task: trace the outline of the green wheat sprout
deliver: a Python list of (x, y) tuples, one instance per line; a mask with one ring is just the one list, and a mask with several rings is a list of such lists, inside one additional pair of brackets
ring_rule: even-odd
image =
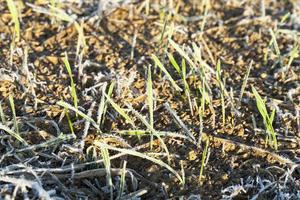
[(270, 115), (268, 112), (264, 101), (259, 94), (255, 88), (255, 87), (252, 86), (252, 91), (255, 97), (256, 101), (257, 107), (263, 119), (264, 124), (268, 135), (267, 140), (267, 144), (269, 140), (271, 140), (270, 143), (271, 147), (273, 147), (276, 151), (278, 148), (276, 133), (274, 130), (273, 126), (273, 122), (275, 115), (275, 108)]
[(134, 127), (135, 127), (135, 125), (133, 121), (125, 111), (124, 109), (123, 109), (112, 100), (109, 96), (105, 94), (105, 96), (108, 101), (111, 105), (125, 120)]
[(209, 139), (207, 139), (206, 142), (204, 150), (202, 154), (201, 165), (200, 167), (199, 178), (198, 180), (201, 185), (202, 182), (202, 177), (205, 164), (206, 160), (207, 160), (207, 156), (209, 144)]
[(155, 63), (155, 65), (159, 67), (161, 71), (162, 70), (163, 71), (171, 83), (172, 85), (175, 89), (175, 90), (179, 91), (183, 91), (182, 90), (177, 84), (169, 73), (159, 59), (153, 54), (152, 53), (152, 58)]
[(70, 78), (71, 90), (71, 95), (73, 99), (74, 106), (78, 111), (78, 100), (76, 92), (76, 87), (72, 76), (72, 72), (68, 59), (67, 53), (65, 53), (65, 58), (63, 58), (63, 61), (67, 70), (68, 74)]
[(8, 7), (12, 17), (12, 20), (14, 24), (14, 38), (17, 43), (20, 39), (20, 29), (19, 14), (16, 6), (13, 0), (6, 0)]

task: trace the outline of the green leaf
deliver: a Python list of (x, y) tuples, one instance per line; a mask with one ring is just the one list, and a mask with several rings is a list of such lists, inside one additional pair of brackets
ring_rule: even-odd
[(134, 127), (135, 127), (134, 123), (131, 119), (122, 108), (115, 103), (113, 101), (109, 96), (105, 94), (106, 97), (109, 102), (116, 111), (129, 123)]
[(152, 53), (152, 58), (154, 61), (156, 65), (157, 66), (163, 71), (173, 86), (177, 91), (182, 91), (182, 89), (178, 86), (169, 73), (165, 68), (158, 58), (153, 54)]
[(176, 71), (180, 74), (181, 74), (181, 71), (179, 66), (172, 54), (168, 53), (168, 56), (169, 60)]

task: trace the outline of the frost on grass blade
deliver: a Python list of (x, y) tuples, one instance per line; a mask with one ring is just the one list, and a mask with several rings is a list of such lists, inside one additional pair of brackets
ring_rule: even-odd
[(80, 116), (91, 123), (98, 131), (99, 129), (99, 128), (96, 122), (90, 117), (77, 109), (71, 105), (61, 100), (62, 101), (57, 102), (56, 104), (65, 108), (73, 111)]
[(22, 143), (26, 145), (28, 145), (26, 141), (17, 133), (16, 133), (13, 131), (8, 127), (0, 123), (0, 130), (2, 130), (6, 132), (11, 135), (11, 136), (15, 138)]
[(98, 146), (99, 148), (103, 148), (103, 147), (108, 149), (116, 151), (127, 154), (138, 157), (148, 160), (161, 166), (166, 168), (167, 169), (177, 177), (181, 184), (182, 182), (183, 184), (183, 180), (181, 176), (170, 166), (162, 161), (144, 154), (133, 150), (128, 149), (124, 149), (111, 146), (104, 143), (98, 141), (94, 141), (94, 145)]
[(154, 112), (153, 109), (154, 109), (153, 106), (153, 96), (152, 81), (151, 72), (151, 68), (149, 65), (148, 72), (147, 89), (147, 97), (149, 109), (149, 115), (150, 121), (149, 119), (151, 127), (153, 128), (154, 124), (153, 113)]
[(17, 121), (16, 116), (15, 106), (13, 97), (10, 95), (9, 98), (9, 102), (11, 107), (12, 115), (13, 113), (13, 118), (14, 128), (17, 134), (19, 134), (19, 129)]
[(107, 185), (109, 186), (110, 190), (110, 199), (113, 199), (113, 186), (111, 172), (111, 165), (109, 153), (106, 147), (104, 147), (100, 146), (101, 154), (104, 162), (103, 162), (105, 167), (106, 173), (106, 177)]

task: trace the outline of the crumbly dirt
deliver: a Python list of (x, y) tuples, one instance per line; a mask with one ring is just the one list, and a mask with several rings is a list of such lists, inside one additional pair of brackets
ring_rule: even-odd
[[(144, 159), (128, 155), (124, 155), (111, 160), (115, 199), (117, 195), (121, 171), (124, 161), (134, 178), (130, 180), (130, 173), (126, 174), (125, 195), (144, 189), (143, 199), (300, 199), (299, 149), (300, 145), (300, 62), (299, 55), (293, 59), (288, 70), (283, 72), (283, 68), (288, 65), (291, 51), (300, 42), (300, 4), (296, 1), (265, 1), (265, 17), (261, 13), (261, 1), (238, 1), (232, 0), (210, 1), (205, 27), (201, 33), (204, 11), (200, 1), (180, 1), (173, 1), (174, 8), (178, 5), (178, 13), (173, 13), (166, 23), (166, 28), (175, 23), (175, 31), (172, 38), (177, 44), (192, 48), (195, 43), (201, 48), (202, 60), (215, 70), (218, 59), (221, 64), (222, 77), (229, 95), (225, 97), (226, 124), (222, 124), (222, 108), (221, 95), (216, 77), (213, 73), (208, 81), (211, 89), (212, 108), (206, 105), (202, 125), (198, 116), (201, 97), (202, 78), (200, 74), (192, 73), (192, 66), (187, 63), (188, 83), (193, 106), (192, 112), (185, 92), (178, 92), (150, 58), (154, 53), (162, 62), (180, 87), (185, 88), (181, 78), (171, 65), (165, 52), (171, 53), (180, 65), (183, 57), (168, 43), (168, 35), (162, 35), (165, 21), (161, 17), (163, 10), (168, 8), (162, 1), (151, 1), (149, 13), (142, 6), (145, 1), (136, 1), (127, 5), (118, 5), (116, 9), (104, 12), (100, 17), (95, 17), (97, 2), (87, 1), (82, 4), (67, 2), (61, 3), (60, 7), (76, 17), (77, 21), (82, 24), (87, 47), (80, 64), (76, 51), (78, 34), (74, 25), (37, 12), (25, 1), (16, 1), (21, 11), (21, 40), (16, 43), (12, 63), (10, 63), (13, 28), (10, 14), (5, 1), (0, 2), (0, 100), (6, 119), (6, 126), (15, 131), (9, 100), (9, 96), (13, 96), (20, 134), (29, 145), (38, 145), (54, 139), (57, 143), (52, 143), (29, 150), (4, 130), (0, 130), (0, 199), (7, 197), (25, 198), (24, 193), (33, 199), (41, 198), (34, 188), (18, 189), (14, 194), (14, 183), (3, 178), (7, 177), (36, 181), (47, 191), (55, 191), (49, 196), (67, 199), (108, 199), (110, 194), (106, 182), (103, 163), (89, 163), (103, 158), (96, 142), (103, 142), (115, 147), (133, 149), (161, 160), (168, 164), (180, 174), (184, 169), (185, 185), (180, 184), (179, 180), (167, 169)], [(165, 107), (167, 103), (195, 138), (196, 142), (180, 138), (162, 137), (171, 155), (168, 161), (162, 142), (155, 137), (151, 150), (149, 134), (141, 137), (118, 134), (123, 130), (147, 130), (147, 128), (132, 112), (128, 112), (136, 124), (135, 129), (108, 104), (106, 114), (100, 125), (101, 133), (91, 125), (85, 136), (85, 120), (72, 111), (68, 112), (56, 103), (62, 100), (73, 105), (69, 76), (63, 62), (66, 51), (69, 59), (77, 92), (79, 109), (96, 120), (98, 108), (102, 98), (102, 87), (115, 84), (112, 96), (113, 101), (123, 108), (131, 106), (142, 115), (149, 119), (146, 89), (148, 67), (152, 66), (153, 91), (155, 99), (154, 130), (185, 134), (186, 130), (176, 122), (175, 116)], [(278, 142), (277, 152), (266, 143), (266, 132), (262, 118), (257, 108), (251, 86), (255, 87), (266, 103), (268, 110), (277, 109), (273, 124)], [(280, 59), (270, 43), (272, 39), (269, 30), (278, 30), (276, 36), (281, 55)], [(206, 141), (208, 141), (208, 155), (200, 183), (199, 173)], [(72, 130), (68, 123), (68, 117), (73, 123), (73, 130), (76, 137), (61, 141), (57, 139), (60, 133), (71, 134)], [(253, 63), (243, 97), (239, 99), (243, 80), (252, 61)], [(47, 1), (36, 1), (33, 5), (47, 8)], [(120, 152), (109, 150), (111, 157)], [(285, 21), (280, 22), (287, 13), (291, 13)], [(27, 48), (28, 54), (27, 61), (24, 55)], [(197, 144), (201, 132), (202, 142)]]

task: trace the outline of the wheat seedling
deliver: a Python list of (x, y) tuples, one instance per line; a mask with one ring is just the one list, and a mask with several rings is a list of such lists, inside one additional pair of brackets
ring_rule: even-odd
[(169, 37), (169, 42), (174, 49), (190, 64), (193, 69), (197, 68), (196, 67), (195, 63), (194, 63), (185, 51), (176, 43), (170, 38)]
[(210, 5), (210, 0), (203, 0), (202, 3), (202, 9), (204, 6), (203, 20), (201, 24), (201, 28), (200, 29), (202, 33), (204, 30), (207, 19), (208, 12)]
[(130, 123), (134, 128), (135, 126), (135, 125), (133, 121), (129, 116), (124, 110), (125, 109), (123, 109), (112, 100), (109, 96), (105, 94), (105, 96), (108, 101), (115, 110), (126, 120), (126, 122)]
[(277, 41), (276, 36), (276, 35), (272, 29), (269, 29), (269, 31), (271, 35), (272, 39), (271, 40), (271, 44), (273, 44), (275, 51), (276, 54), (279, 58), (281, 54)]
[(159, 140), (167, 155), (169, 163), (170, 161), (170, 156), (169, 151), (165, 143), (162, 138), (161, 139), (160, 135), (158, 135), (156, 130), (154, 130), (152, 126), (148, 123), (144, 117), (145, 116), (143, 116), (133, 108), (132, 107), (132, 106), (128, 104), (127, 106), (133, 114), (140, 119), (142, 123), (146, 126), (149, 131), (150, 129), (151, 134), (154, 134)]
[[(128, 135), (145, 136), (149, 136), (150, 131), (148, 130), (140, 130), (136, 129), (134, 130), (126, 130), (114, 131), (117, 133), (121, 135)], [(187, 136), (184, 135), (179, 133), (173, 132), (161, 131), (157, 131), (156, 129), (156, 135), (160, 136), (161, 137), (167, 137), (176, 138), (187, 139)]]
[[(73, 24), (78, 34), (78, 39), (76, 51), (76, 57), (78, 57), (78, 55), (83, 54), (85, 50), (87, 47), (85, 39), (84, 32), (82, 24), (80, 24), (74, 19), (70, 16), (63, 10), (59, 8), (55, 7), (54, 7), (50, 5), (50, 11), (42, 7), (37, 6), (29, 3), (26, 4), (28, 5), (34, 9), (37, 12), (49, 15), (54, 17), (57, 19)], [(81, 49), (81, 53), (79, 53), (80, 51)]]
[(65, 113), (67, 117), (69, 127), (72, 134), (76, 134), (74, 133), (73, 124), (69, 115), (68, 109), (65, 108)]
[(221, 97), (222, 113), (222, 118), (223, 128), (225, 125), (226, 120), (225, 105), (225, 97), (224, 99), (225, 92), (225, 88), (223, 83), (221, 79), (221, 65), (220, 60), (217, 61), (216, 72), (217, 72), (216, 75), (217, 81), (219, 85), (219, 87), (221, 91)]
[(247, 70), (247, 72), (244, 78), (241, 89), (239, 100), (241, 102), (243, 95), (244, 92), (247, 85), (247, 83), (251, 69), (253, 64), (253, 60), (251, 60), (250, 65)]
[(183, 181), (183, 180), (181, 176), (170, 166), (162, 161), (155, 158), (149, 156), (145, 154), (138, 152), (134, 150), (127, 149), (114, 147), (110, 145), (103, 143), (99, 141), (94, 141), (94, 145), (100, 148), (104, 147), (110, 150), (116, 151), (130, 155), (144, 159), (148, 160), (161, 166), (167, 169), (173, 174), (175, 175), (182, 185)]
[(190, 88), (186, 79), (186, 64), (184, 59), (182, 59), (182, 78), (184, 85), (185, 92), (186, 96), (188, 99), (190, 109), (192, 117), (194, 115), (193, 110), (193, 108), (190, 95)]
[(28, 145), (26, 141), (18, 134), (20, 133), (17, 133), (12, 130), (8, 127), (0, 123), (0, 130), (2, 130), (6, 132), (11, 135), (11, 136), (15, 138), (22, 143), (27, 146)]
[(179, 74), (181, 74), (181, 70), (178, 64), (172, 54), (168, 53), (168, 57), (170, 62), (174, 68), (178, 73)]
[(126, 182), (125, 180), (126, 170), (127, 161), (125, 160), (124, 159), (123, 166), (120, 179), (120, 183), (118, 193), (118, 198), (116, 199), (121, 199), (121, 198), (123, 194)]
[(165, 74), (175, 89), (175, 90), (179, 91), (183, 91), (182, 90), (176, 83), (173, 79), (171, 75), (169, 73), (165, 68), (158, 58), (153, 54), (152, 53), (152, 58), (154, 61), (156, 66), (158, 66)]
[(62, 101), (58, 101), (56, 104), (60, 106), (69, 110), (71, 110), (75, 112), (76, 114), (80, 116), (84, 119), (88, 121), (98, 130), (99, 130), (99, 127), (95, 121), (90, 117), (82, 112), (78, 109), (77, 109), (71, 105), (61, 100)]
[(252, 91), (255, 97), (256, 101), (257, 107), (263, 119), (264, 124), (268, 135), (267, 136), (267, 140), (266, 144), (270, 143), (271, 147), (272, 147), (276, 150), (278, 149), (276, 133), (275, 132), (272, 124), (275, 116), (275, 110), (274, 108), (271, 114), (268, 114), (268, 112), (265, 103), (255, 88), (255, 87), (252, 86)]
[(68, 59), (67, 53), (65, 51), (65, 58), (63, 58), (63, 61), (66, 68), (69, 76), (70, 78), (71, 91), (71, 95), (73, 99), (74, 106), (78, 111), (78, 100), (76, 92), (76, 87), (74, 83), (73, 77), (72, 76), (72, 72)]
[(13, 36), (14, 42), (12, 43), (17, 42), (20, 40), (20, 28), (19, 15), (18, 10), (13, 0), (6, 0), (11, 16), (12, 16), (12, 20), (14, 24), (14, 38)]
[(185, 94), (188, 99), (190, 109), (192, 117), (194, 115), (193, 111), (192, 100), (191, 102), (190, 92), (190, 88), (186, 79), (187, 79), (186, 74), (187, 74), (186, 69), (186, 64), (185, 59), (182, 59), (181, 70), (178, 64), (172, 54), (168, 53), (169, 60), (172, 65), (174, 68), (180, 75), (184, 84), (184, 88)]
[[(110, 84), (107, 94), (107, 96), (111, 98), (116, 82), (114, 81)], [(105, 114), (106, 116), (107, 108), (108, 100), (106, 100), (104, 104), (104, 106), (102, 116), (103, 120), (102, 118), (102, 124), (103, 124), (105, 120), (104, 119)], [(103, 92), (103, 96), (105, 97), (105, 89)]]
[(185, 176), (185, 172), (183, 164), (183, 162), (184, 161), (180, 160), (181, 171), (183, 183), (182, 184), (182, 188), (186, 187), (185, 186), (186, 181), (185, 178), (186, 180)]
[(299, 56), (299, 46), (294, 46), (290, 53), (289, 54), (290, 58), (289, 56), (289, 59), (288, 63), (286, 67), (286, 72), (288, 73), (290, 67), (295, 58), (298, 58)]
[(207, 154), (209, 145), (209, 139), (206, 139), (206, 142), (204, 150), (202, 154), (201, 164), (199, 176), (198, 182), (199, 180), (199, 184), (202, 184), (202, 176), (204, 168), (204, 166), (206, 162), (207, 158)]
[(108, 187), (109, 185), (110, 191), (110, 199), (113, 200), (113, 186), (111, 174), (111, 165), (110, 160), (109, 153), (106, 147), (100, 146), (101, 153), (106, 172), (106, 180)]
[(198, 112), (200, 125), (199, 126), (199, 135), (198, 142), (197, 146), (200, 146), (202, 140), (203, 126), (203, 118), (205, 115), (205, 105), (208, 104), (211, 109), (212, 107), (212, 114), (215, 115), (214, 112), (212, 102), (210, 97), (205, 88), (205, 85), (203, 79), (202, 81), (202, 86), (201, 88), (199, 84), (199, 90), (201, 94), (200, 105), (199, 107), (198, 105)]

